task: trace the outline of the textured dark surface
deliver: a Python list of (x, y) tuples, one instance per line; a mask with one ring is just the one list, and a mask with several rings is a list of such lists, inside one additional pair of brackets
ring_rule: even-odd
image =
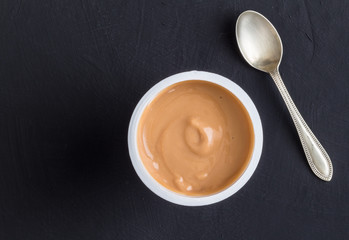
[[(72, 239), (158, 239), (349, 239), (349, 36), (349, 5), (347, 1), (233, 1), (174, 1), (58, 0), (52, 1), (2, 0), (0, 4), (0, 230), (1, 240)], [(242, 87), (251, 97), (260, 113), (264, 130), (264, 147), (259, 166), (250, 181), (236, 194), (223, 202), (205, 207), (189, 208), (168, 203), (155, 195), (144, 186), (132, 168), (127, 149), (127, 127), (134, 107), (143, 94), (158, 81), (172, 74), (193, 69), (215, 72), (231, 79)], [(314, 176), (307, 164), (295, 130), (286, 109), (273, 83), (268, 76), (249, 67), (239, 55), (234, 36), (234, 26), (238, 14), (247, 9), (259, 11), (271, 20), (281, 35), (284, 46), (284, 57), (280, 69), (286, 85), (301, 113), (332, 158), (334, 169), (333, 181), (325, 183)]]

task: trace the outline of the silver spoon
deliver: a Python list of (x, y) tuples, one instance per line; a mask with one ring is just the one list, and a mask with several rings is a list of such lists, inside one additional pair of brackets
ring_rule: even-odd
[(279, 67), (283, 53), (283, 48), (281, 40), (274, 26), (262, 15), (254, 11), (249, 10), (242, 13), (238, 18), (236, 25), (236, 36), (238, 45), (244, 59), (253, 67), (259, 70), (270, 74), (280, 92), (281, 95), (286, 104), (297, 130), (301, 142), (308, 162), (314, 174), (323, 180), (330, 181), (332, 177), (333, 171), (331, 160), (325, 150), (310, 129), (299, 112), (289, 94), (283, 82), (279, 72)]

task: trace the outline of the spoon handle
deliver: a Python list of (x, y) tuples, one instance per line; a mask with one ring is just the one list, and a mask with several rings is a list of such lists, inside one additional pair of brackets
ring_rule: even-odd
[(312, 170), (316, 176), (325, 181), (330, 181), (332, 177), (333, 171), (332, 163), (327, 153), (306, 123), (295, 105), (284, 84), (278, 70), (275, 71), (270, 73), (270, 74), (278, 88), (282, 97), (284, 100), (292, 118), (298, 133), (300, 139), (308, 162)]

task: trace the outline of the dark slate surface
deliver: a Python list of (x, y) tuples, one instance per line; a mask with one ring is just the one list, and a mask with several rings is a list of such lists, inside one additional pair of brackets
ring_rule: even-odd
[[(349, 239), (349, 233), (349, 44), (349, 5), (347, 1), (261, 1), (257, 0), (241, 1), (174, 1), (60, 0), (50, 1), (2, 0), (0, 6), (0, 240), (121, 239)], [(247, 185), (236, 194), (223, 202), (209, 206), (193, 208), (178, 206), (162, 200), (147, 189), (135, 174), (128, 155), (127, 142), (127, 127), (133, 108), (144, 93), (157, 82), (171, 74), (194, 69), (215, 72), (231, 79), (238, 84), (251, 96), (261, 115), (265, 139), (262, 157), (255, 173)], [(238, 14), (247, 9), (259, 11), (272, 21), (282, 37), (284, 53), (281, 70), (285, 83), (304, 117), (332, 158), (334, 169), (333, 181), (325, 183), (314, 176), (307, 164), (295, 130), (286, 109), (273, 83), (268, 76), (249, 67), (239, 55), (234, 36), (234, 26)]]

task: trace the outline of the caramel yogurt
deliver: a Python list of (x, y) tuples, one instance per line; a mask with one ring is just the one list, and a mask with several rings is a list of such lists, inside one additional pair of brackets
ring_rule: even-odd
[(146, 169), (154, 179), (169, 190), (188, 196), (203, 196), (212, 194), (222, 191), (231, 185), (242, 175), (249, 163), (253, 151), (254, 141), (254, 135), (252, 123), (247, 111), (238, 98), (225, 88), (217, 84), (201, 80), (188, 80), (173, 84), (160, 92), (144, 110), (139, 122), (137, 132), (137, 146), (140, 157)]

